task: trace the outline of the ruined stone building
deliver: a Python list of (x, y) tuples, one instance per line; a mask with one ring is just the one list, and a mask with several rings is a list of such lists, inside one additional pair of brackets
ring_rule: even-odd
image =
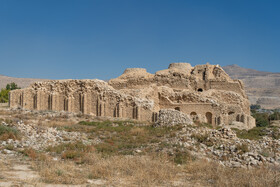
[(79, 112), (96, 116), (103, 116), (134, 119), (144, 121), (154, 122), (157, 121), (158, 113), (161, 109), (173, 109), (178, 110), (188, 115), (194, 120), (205, 122), (215, 125), (219, 125), (223, 124), (228, 125), (237, 122), (241, 123), (248, 128), (255, 127), (255, 122), (254, 118), (250, 116), (250, 104), (244, 90), (244, 86), (242, 82), (238, 80), (232, 80), (219, 65), (198, 65), (193, 67), (188, 63), (174, 63), (169, 65), (168, 69), (159, 71), (154, 74), (148, 73), (145, 69), (139, 68), (132, 68), (126, 69), (120, 77), (111, 80), (107, 82), (100, 80), (59, 80), (35, 83), (27, 88), (18, 90), (11, 91), (9, 103), (12, 108), (20, 107), (25, 109), (36, 110), (47, 110), (75, 112)]

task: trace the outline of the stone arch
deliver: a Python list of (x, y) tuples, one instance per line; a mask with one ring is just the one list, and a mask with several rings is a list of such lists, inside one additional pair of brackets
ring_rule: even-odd
[(197, 92), (198, 91), (199, 92), (203, 92), (203, 89), (202, 88), (198, 88)]
[(227, 113), (229, 114), (227, 115), (232, 115), (236, 112), (231, 111)]
[(175, 107), (174, 109), (178, 111), (180, 111), (180, 107)]
[(212, 116), (213, 116), (211, 112), (207, 112), (206, 115), (207, 123), (212, 124)]
[(191, 112), (190, 115), (192, 120), (194, 121), (198, 120), (198, 117), (196, 112)]
[(236, 121), (239, 122), (240, 121), (240, 117), (239, 113), (236, 117)]
[(119, 103), (117, 103), (114, 109), (114, 117), (120, 117), (120, 108)]

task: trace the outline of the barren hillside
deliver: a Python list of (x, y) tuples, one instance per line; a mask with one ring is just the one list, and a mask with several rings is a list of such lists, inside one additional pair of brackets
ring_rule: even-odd
[(25, 78), (18, 78), (10, 77), (2, 75), (0, 75), (0, 89), (5, 87), (8, 84), (12, 82), (14, 82), (19, 86), (23, 88), (24, 88), (35, 82), (42, 81), (46, 81), (46, 79), (41, 79)]
[(243, 68), (237, 65), (229, 65), (222, 68), (234, 79), (241, 79), (245, 83), (246, 91), (252, 104), (260, 104), (263, 108), (272, 109), (276, 108), (280, 108), (280, 73), (275, 73), (259, 71), (253, 69), (249, 69)]

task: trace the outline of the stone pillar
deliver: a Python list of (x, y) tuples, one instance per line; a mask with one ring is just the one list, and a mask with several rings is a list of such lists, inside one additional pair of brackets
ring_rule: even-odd
[(141, 120), (141, 107), (137, 107), (137, 120)]
[(69, 96), (68, 99), (68, 111), (70, 112), (74, 112), (74, 100), (73, 96)]
[(104, 102), (102, 102), (102, 116), (106, 116), (106, 103)]
[(120, 102), (118, 106), (119, 106), (119, 117), (122, 118), (123, 116), (123, 111), (122, 104)]
[(82, 113), (86, 114), (90, 114), (90, 105), (91, 101), (90, 103), (90, 98), (88, 93), (84, 93), (83, 98), (83, 110), (84, 112)]

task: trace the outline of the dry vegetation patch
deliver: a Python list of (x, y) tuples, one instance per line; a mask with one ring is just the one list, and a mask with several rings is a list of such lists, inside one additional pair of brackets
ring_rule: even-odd
[(85, 182), (90, 179), (104, 179), (107, 181), (115, 181), (119, 179), (123, 179), (129, 183), (141, 186), (152, 186), (156, 184), (165, 184), (176, 179), (177, 175), (180, 171), (180, 168), (171, 163), (166, 157), (162, 156), (157, 157), (145, 156), (114, 156), (105, 158), (100, 155), (95, 153), (90, 153), (92, 154), (87, 154), (83, 159), (88, 161), (83, 165), (78, 165), (74, 162), (69, 160), (59, 161), (53, 161), (49, 160), (38, 162), (40, 163), (34, 162), (34, 167), (38, 170), (40, 174), (43, 178), (45, 182), (52, 183), (75, 184), (80, 184)]
[(20, 134), (17, 130), (17, 129), (0, 124), (0, 140), (5, 141), (9, 139), (14, 139), (12, 140), (20, 139)]
[(265, 166), (258, 168), (244, 169), (246, 168), (232, 168), (224, 167), (216, 163), (203, 160), (192, 162), (186, 165), (185, 169), (188, 175), (190, 180), (196, 182), (200, 181), (203, 185), (218, 186), (222, 187), (226, 186), (231, 187), (241, 186), (264, 187), (262, 186), (278, 187), (280, 184), (280, 168), (266, 167)]

